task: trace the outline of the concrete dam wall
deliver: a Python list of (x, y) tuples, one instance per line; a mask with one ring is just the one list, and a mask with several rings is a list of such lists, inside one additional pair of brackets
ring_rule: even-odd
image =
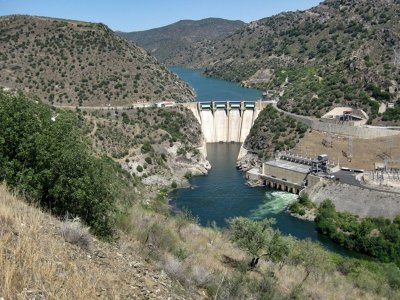
[(248, 135), (250, 130), (263, 107), (263, 103), (259, 102), (198, 102), (184, 105), (190, 109), (201, 124), (202, 130), (206, 143), (229, 142), (238, 142), (243, 143)]

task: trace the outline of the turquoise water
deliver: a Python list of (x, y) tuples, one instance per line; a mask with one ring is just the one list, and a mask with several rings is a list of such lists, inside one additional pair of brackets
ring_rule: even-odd
[(235, 101), (253, 101), (262, 97), (262, 92), (256, 89), (243, 88), (239, 84), (223, 80), (208, 78), (202, 75), (200, 70), (195, 70), (179, 67), (170, 67), (170, 70), (178, 75), (183, 80), (193, 87), (197, 95), (197, 101), (228, 101), (226, 100)]
[(280, 230), (283, 234), (295, 236), (300, 239), (308, 238), (322, 243), (328, 249), (347, 255), (348, 252), (317, 233), (314, 222), (300, 220), (291, 216), (285, 211), (287, 206), (296, 199), (296, 195), (263, 187), (251, 188), (245, 184), (244, 173), (234, 168), (241, 144), (225, 143), (207, 144), (208, 159), (213, 167), (208, 176), (193, 177), (191, 181), (192, 188), (174, 190), (170, 195), (172, 206), (181, 209), (187, 209), (197, 216), (201, 224), (205, 226), (214, 224), (220, 227), (227, 227), (227, 219), (237, 216), (243, 216), (253, 219), (276, 218), (275, 228)]

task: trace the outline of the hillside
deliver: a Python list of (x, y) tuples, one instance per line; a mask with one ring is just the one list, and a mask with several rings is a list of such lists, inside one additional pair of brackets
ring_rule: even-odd
[(67, 220), (61, 221), (25, 203), (11, 194), (1, 184), (0, 189), (0, 267), (2, 271), (0, 275), (0, 295), (6, 299), (126, 299), (130, 298), (141, 299), (191, 299), (180, 285), (170, 279), (163, 271), (148, 263), (134, 251), (137, 247), (134, 241), (125, 235), (121, 235), (119, 240), (112, 244), (100, 241), (88, 233), (86, 228), (78, 221)]
[(26, 16), (8, 16), (0, 18), (0, 87), (15, 89), (20, 89), (37, 96), (50, 103), (61, 105), (124, 105), (140, 102), (167, 100), (184, 101), (193, 101), (194, 93), (191, 88), (154, 59), (143, 50), (117, 35), (104, 25), (76, 21)]
[(257, 153), (259, 157), (265, 160), (271, 158), (274, 152), (294, 148), (301, 138), (303, 138), (308, 128), (307, 126), (300, 123), (291, 117), (283, 114), (282, 112), (278, 112), (272, 105), (269, 105), (262, 110), (253, 125), (248, 136), (245, 141), (244, 148), (253, 153)]
[(121, 36), (133, 41), (150, 52), (162, 62), (164, 62), (168, 65), (175, 65), (178, 60), (177, 53), (182, 50), (189, 51), (193, 43), (208, 40), (212, 41), (223, 38), (243, 27), (245, 23), (241, 21), (233, 21), (217, 18), (209, 18), (197, 21), (189, 20), (182, 20), (173, 24), (162, 27), (144, 31), (126, 33), (120, 32)]
[[(162, 299), (264, 299), (268, 298), (285, 299), (291, 298), (312, 299), (398, 299), (400, 291), (399, 268), (395, 265), (342, 256), (326, 251), (313, 242), (282, 235), (270, 227), (272, 220), (257, 222), (242, 218), (235, 219), (235, 225), (226, 230), (210, 227), (200, 227), (189, 213), (180, 211), (171, 212), (168, 196), (169, 189), (146, 181), (157, 168), (169, 168), (171, 159), (186, 164), (190, 159), (191, 145), (198, 143), (194, 118), (185, 118), (186, 110), (177, 108), (173, 110), (146, 109), (97, 111), (91, 114), (86, 111), (67, 112), (43, 104), (29, 97), (0, 92), (0, 181), (0, 293), (0, 297), (28, 299), (38, 298), (77, 299), (109, 298)], [(119, 165), (101, 154), (112, 152), (114, 146), (125, 143), (119, 136), (124, 129), (130, 138), (133, 130), (137, 145), (142, 144), (140, 151), (149, 167), (141, 174), (123, 171)], [(186, 145), (174, 155), (157, 152), (159, 146), (166, 147), (165, 142), (172, 148), (179, 143)], [(128, 161), (116, 159), (124, 168), (143, 159), (129, 150)], [(154, 136), (141, 136), (139, 127), (142, 119), (149, 120), (140, 126), (154, 128)], [(286, 131), (291, 136), (302, 133), (302, 128)], [(259, 256), (260, 261), (250, 269), (249, 263), (254, 261), (254, 256)]]
[(119, 111), (93, 111), (88, 113), (84, 110), (86, 126), (90, 132), (89, 136), (92, 141), (92, 150), (99, 155), (108, 155), (118, 162), (125, 170), (137, 178), (141, 178), (146, 185), (157, 185), (161, 187), (182, 186), (188, 186), (188, 180), (193, 175), (203, 175), (207, 173), (208, 163), (197, 148), (202, 146), (202, 137), (200, 125), (191, 111), (182, 107), (168, 108), (151, 108)]
[(205, 75), (241, 82), (243, 85), (272, 90), (273, 94), (284, 93), (279, 105), (286, 110), (300, 114), (321, 115), (333, 106), (342, 105), (361, 107), (367, 111), (373, 119), (377, 117), (379, 102), (395, 102), (399, 97), (400, 73), (400, 2), (396, 0), (380, 0), (372, 1), (360, 0), (344, 1), (328, 0), (316, 7), (306, 11), (289, 12), (252, 22), (240, 30), (222, 40), (211, 43), (197, 43), (190, 52), (181, 52), (181, 65), (206, 68)]

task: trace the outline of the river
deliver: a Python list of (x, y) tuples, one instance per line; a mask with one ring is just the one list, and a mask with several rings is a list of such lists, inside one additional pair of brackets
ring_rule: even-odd
[[(267, 218), (274, 218), (277, 223), (273, 226), (286, 235), (291, 235), (300, 239), (310, 238), (311, 240), (320, 242), (325, 248), (341, 254), (349, 255), (351, 253), (316, 232), (315, 223), (295, 218), (285, 211), (288, 205), (296, 200), (296, 195), (263, 187), (250, 187), (245, 184), (244, 173), (236, 169), (236, 161), (241, 145), (237, 143), (216, 143), (207, 145), (208, 159), (212, 165), (212, 169), (207, 176), (199, 176), (191, 179), (191, 187), (186, 189), (180, 189), (173, 191), (170, 195), (172, 206), (178, 209), (187, 209), (198, 218), (201, 225), (206, 226), (214, 224), (220, 227), (226, 227), (228, 219), (238, 216), (242, 216), (257, 220)], [(229, 94), (228, 90), (232, 83), (217, 79), (204, 78), (199, 71), (175, 67), (171, 69), (193, 86), (198, 95), (199, 101), (206, 100), (205, 95), (209, 94), (212, 100), (221, 100)], [(234, 84), (237, 98), (230, 100), (255, 100), (251, 94), (254, 90), (242, 88)]]
[(228, 219), (237, 216), (242, 216), (257, 220), (267, 218), (273, 218), (277, 221), (274, 227), (284, 234), (294, 236), (301, 239), (309, 238), (314, 241), (318, 241), (328, 249), (346, 255), (349, 252), (317, 233), (314, 222), (306, 221), (295, 218), (286, 212), (286, 207), (296, 199), (296, 195), (263, 187), (250, 187), (245, 184), (244, 173), (236, 169), (235, 164), (241, 145), (237, 143), (216, 143), (207, 145), (208, 159), (212, 165), (212, 169), (207, 176), (192, 177), (190, 188), (174, 190), (170, 195), (172, 206), (179, 209), (188, 209), (199, 221), (201, 225), (206, 226), (214, 224), (220, 227), (226, 227)]
[(170, 67), (170, 70), (178, 75), (183, 80), (193, 87), (197, 95), (197, 101), (243, 101), (241, 100), (252, 101), (262, 98), (262, 92), (256, 89), (245, 88), (240, 86), (239, 84), (223, 80), (204, 77), (200, 70), (195, 70), (178, 67)]

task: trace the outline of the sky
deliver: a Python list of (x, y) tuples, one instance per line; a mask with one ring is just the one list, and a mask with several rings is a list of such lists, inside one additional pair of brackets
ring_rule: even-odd
[(127, 32), (144, 30), (164, 26), (184, 19), (197, 20), (209, 17), (217, 17), (232, 20), (241, 20), (247, 22), (253, 21), (285, 11), (305, 10), (319, 4), (320, 0), (204, 0), (195, 1), (185, 0), (115, 0), (111, 1), (101, 0), (94, 1), (90, 0), (0, 0), (0, 15), (24, 14), (53, 17), (104, 23), (112, 29)]

